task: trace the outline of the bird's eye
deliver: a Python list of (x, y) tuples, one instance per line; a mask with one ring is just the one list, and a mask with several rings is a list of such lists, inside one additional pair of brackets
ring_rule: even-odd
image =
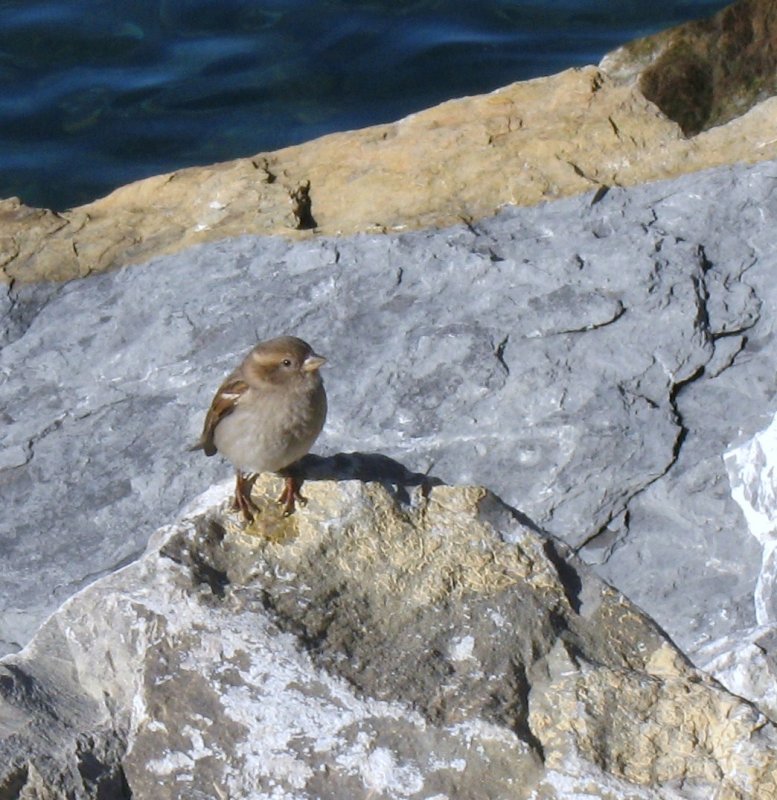
[(292, 366), (292, 361), (287, 358), (282, 361), (282, 365), (287, 368)]

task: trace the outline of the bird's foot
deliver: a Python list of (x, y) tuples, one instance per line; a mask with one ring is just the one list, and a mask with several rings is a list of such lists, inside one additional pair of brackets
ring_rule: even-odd
[(296, 502), (299, 502), (303, 506), (307, 504), (307, 499), (300, 493), (301, 483), (295, 476), (286, 476), (285, 483), (283, 491), (277, 501), (280, 504), (284, 506), (283, 515), (288, 516), (294, 512)]
[(258, 476), (257, 474), (245, 475), (238, 472), (236, 476), (236, 480), (235, 495), (233, 501), (233, 510), (240, 512), (246, 521), (250, 523), (260, 511), (259, 507), (254, 503), (251, 497), (251, 490)]

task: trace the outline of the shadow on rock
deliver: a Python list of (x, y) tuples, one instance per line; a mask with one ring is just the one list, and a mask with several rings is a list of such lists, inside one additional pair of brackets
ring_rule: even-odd
[[(377, 482), (383, 485), (399, 502), (406, 503), (411, 502), (406, 488), (420, 487), (424, 496), (435, 486), (445, 485), (444, 481), (428, 473), (414, 472), (410, 470), (401, 463), (383, 454), (355, 452), (351, 453), (340, 453), (327, 457), (308, 454), (281, 473), (292, 475), (301, 481), (330, 480), (336, 481), (347, 480), (358, 480), (365, 483)], [(519, 522), (541, 536), (549, 539), (549, 534), (523, 512), (508, 505), (494, 496), (500, 509)]]
[(427, 473), (413, 472), (396, 460), (379, 453), (340, 453), (327, 457), (308, 454), (283, 472), (304, 481), (327, 480), (341, 481), (346, 480), (357, 480), (363, 482), (379, 482), (402, 503), (410, 503), (407, 487), (421, 487), (421, 491), (425, 494), (434, 486), (442, 485), (443, 481)]

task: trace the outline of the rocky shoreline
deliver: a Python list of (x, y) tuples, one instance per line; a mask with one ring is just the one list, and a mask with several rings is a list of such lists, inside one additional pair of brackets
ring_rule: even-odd
[[(732, 163), (754, 163), (777, 158), (777, 142), (773, 130), (774, 25), (765, 0), (741, 0), (706, 22), (692, 23), (625, 46), (604, 58), (601, 64), (507, 86), (487, 95), (453, 100), (394, 123), (329, 136), (297, 146), (206, 167), (189, 168), (130, 184), (92, 203), (61, 213), (26, 207), (17, 197), (0, 201), (0, 279), (15, 285), (46, 280), (67, 280), (177, 252), (193, 245), (246, 234), (300, 237), (398, 231), (447, 226), (492, 215), (504, 206), (524, 206), (608, 187), (631, 186)], [(300, 230), (289, 195), (309, 181), (314, 230)], [(699, 121), (692, 132), (677, 105), (684, 100)], [(704, 92), (691, 79), (699, 72), (709, 76)]]
[[(771, 33), (764, 3), (741, 2), (711, 20), (622, 48), (599, 65), (440, 105), (395, 124), (330, 137), (279, 152), (148, 179), (64, 215), (0, 202), (3, 445), (0, 460), (6, 507), (0, 585), (0, 798), (380, 797), (395, 798), (776, 798), (777, 618), (774, 460), (777, 173), (774, 103), (767, 80), (729, 90), (735, 115), (718, 98), (696, 114), (697, 133), (646, 98), (674, 50), (701, 63), (722, 40), (770, 70)], [(223, 506), (228, 465), (188, 453), (213, 390), (237, 356), (261, 338), (286, 332), (304, 336), (329, 358), (330, 418), (304, 485), (311, 502), (289, 520), (275, 519), (271, 502), (257, 530), (243, 530)], [(312, 221), (289, 194), (309, 181)]]

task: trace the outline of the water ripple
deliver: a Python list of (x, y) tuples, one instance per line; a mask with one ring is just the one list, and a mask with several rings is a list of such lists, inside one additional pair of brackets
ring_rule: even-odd
[(120, 4), (95, 0), (30, 0), (24, 3), (0, 2), (0, 198), (18, 194), (26, 203), (60, 209), (91, 200), (128, 181), (184, 166), (248, 155), (302, 141), (330, 132), (393, 120), (449, 98), (488, 91), (508, 83), (599, 60), (603, 54), (624, 41), (693, 17), (711, 13), (726, 4), (709, 0), (602, 3), (592, 0), (521, 1), (421, 0), (399, 3), (388, 0), (231, 0), (125, 0)]

